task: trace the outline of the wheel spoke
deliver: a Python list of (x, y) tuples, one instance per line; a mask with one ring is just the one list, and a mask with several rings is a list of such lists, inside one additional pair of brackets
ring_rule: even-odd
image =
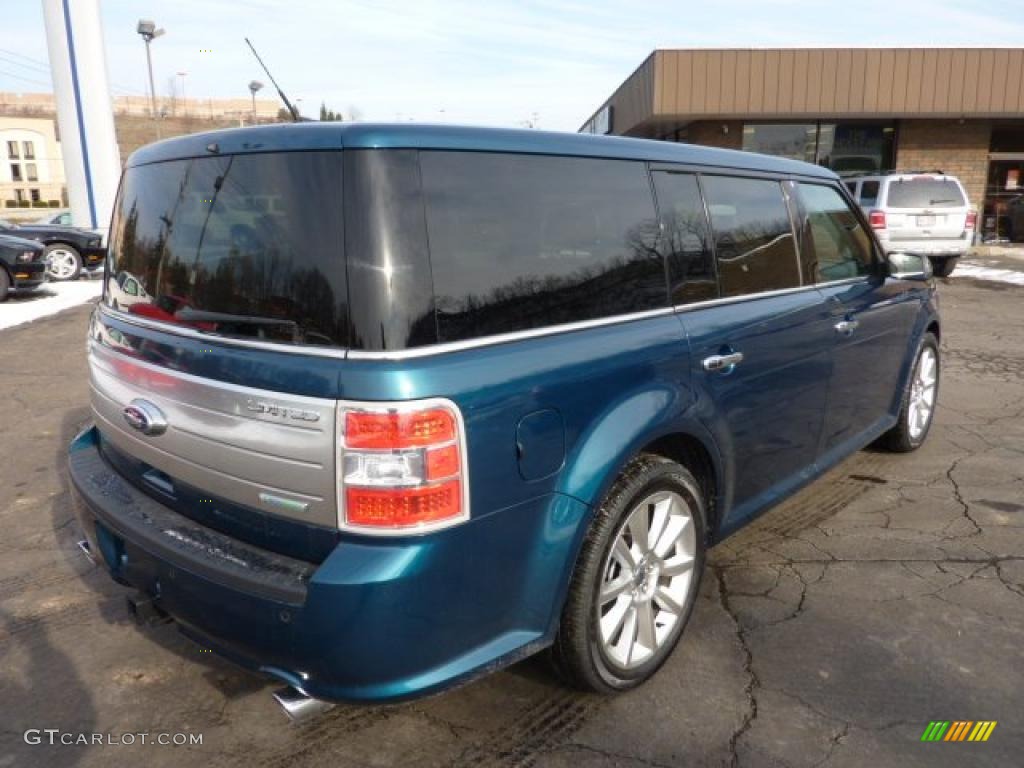
[(632, 609), (631, 601), (627, 599), (619, 599), (609, 612), (600, 618), (602, 636), (606, 643), (610, 643), (616, 632), (622, 625), (627, 615)]
[(626, 592), (633, 586), (633, 582), (632, 573), (623, 569), (618, 578), (603, 584), (600, 593), (600, 601), (602, 606)]
[(655, 593), (654, 600), (665, 610), (673, 614), (678, 615), (682, 614), (682, 606), (664, 585), (660, 585)]
[(670, 518), (668, 526), (660, 538), (656, 543), (654, 549), (655, 554), (660, 558), (665, 558), (683, 534), (687, 527), (691, 522), (688, 517), (680, 515), (675, 515)]
[(673, 507), (673, 502), (671, 497), (666, 497), (654, 505), (654, 510), (653, 517), (649, 533), (649, 549), (656, 550), (658, 541), (663, 534), (667, 525), (671, 523)]
[(687, 555), (681, 555), (666, 561), (662, 567), (661, 574), (667, 577), (672, 578), (692, 570), (694, 565), (694, 557)]
[(657, 645), (653, 605), (650, 601), (647, 601), (637, 606), (637, 639), (640, 645), (652, 652), (656, 649)]
[(636, 569), (637, 559), (634, 555), (631, 549), (626, 543), (621, 533), (616, 540), (613, 548), (612, 555), (622, 564), (624, 568), (632, 572)]
[(633, 545), (638, 548), (641, 553), (647, 552), (649, 548), (649, 537), (650, 531), (648, 518), (649, 510), (648, 505), (645, 504), (635, 510), (631, 515), (627, 524), (631, 535), (633, 539)]
[(636, 608), (630, 605), (626, 612), (619, 637), (612, 647), (617, 656), (628, 666), (632, 657), (633, 650), (636, 642), (637, 626), (637, 613)]

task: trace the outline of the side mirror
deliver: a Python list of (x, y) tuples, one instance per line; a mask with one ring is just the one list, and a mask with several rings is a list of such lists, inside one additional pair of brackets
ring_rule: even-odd
[(889, 276), (906, 280), (912, 280), (927, 281), (933, 277), (933, 269), (930, 259), (926, 256), (899, 252), (887, 254), (886, 260)]

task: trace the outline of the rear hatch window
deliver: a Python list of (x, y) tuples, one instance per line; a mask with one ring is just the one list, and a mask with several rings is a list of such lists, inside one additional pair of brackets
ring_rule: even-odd
[(887, 206), (894, 208), (911, 208), (920, 209), (961, 207), (967, 205), (963, 193), (959, 185), (951, 179), (931, 178), (894, 179), (889, 184)]
[(348, 314), (342, 224), (341, 152), (294, 152), (235, 155), (176, 160), (129, 168), (125, 174), (115, 208), (104, 302), (125, 312), (210, 333), (282, 343), (342, 347), (348, 346)]

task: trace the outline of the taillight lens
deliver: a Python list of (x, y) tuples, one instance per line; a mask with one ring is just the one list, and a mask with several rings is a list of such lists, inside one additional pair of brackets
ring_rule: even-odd
[(465, 454), (465, 433), (457, 406), (448, 401), (433, 400), (381, 405), (339, 404), (339, 523), (342, 528), (367, 533), (415, 533), (445, 527), (465, 520), (469, 517)]
[(869, 213), (869, 224), (874, 229), (886, 229), (886, 216), (884, 211), (878, 210), (874, 210)]
[(965, 225), (965, 230), (974, 230), (976, 227), (977, 216), (977, 212), (971, 211), (967, 213)]

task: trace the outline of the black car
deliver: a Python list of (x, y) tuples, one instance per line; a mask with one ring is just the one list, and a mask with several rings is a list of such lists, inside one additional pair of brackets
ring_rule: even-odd
[(83, 269), (90, 270), (100, 266), (105, 256), (105, 250), (101, 236), (89, 230), (64, 226), (31, 224), (17, 225), (7, 220), (0, 219), (0, 235), (9, 235), (38, 242), (44, 246), (47, 272), (51, 280), (59, 281), (72, 280), (78, 278)]
[(45, 247), (34, 241), (0, 234), (0, 302), (4, 301), (12, 288), (18, 290), (34, 288), (42, 284), (46, 279)]

